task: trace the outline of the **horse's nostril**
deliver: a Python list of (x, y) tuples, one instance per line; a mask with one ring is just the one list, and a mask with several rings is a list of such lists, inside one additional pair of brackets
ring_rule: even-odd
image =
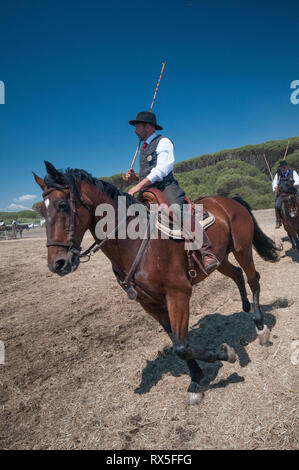
[(56, 260), (54, 264), (54, 268), (55, 272), (60, 272), (63, 268), (65, 266), (66, 260), (62, 259), (58, 259), (60, 260)]

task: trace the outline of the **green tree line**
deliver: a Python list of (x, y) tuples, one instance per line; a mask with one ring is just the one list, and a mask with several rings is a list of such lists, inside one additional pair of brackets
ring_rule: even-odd
[[(275, 196), (272, 191), (271, 178), (265, 160), (265, 156), (272, 171), (273, 178), (277, 170), (280, 160), (282, 160), (285, 153), (288, 140), (273, 140), (261, 144), (244, 146), (239, 148), (199, 156), (192, 159), (177, 163), (174, 167), (174, 174), (179, 183), (189, 197), (193, 200), (202, 195), (221, 195), (229, 197), (240, 196), (248, 202), (253, 209), (262, 209), (274, 207)], [(291, 137), (289, 141), (287, 160), (290, 166), (299, 172), (299, 137)], [(126, 191), (130, 186), (127, 182), (123, 181), (121, 175), (117, 174), (110, 177), (100, 178), (112, 183), (120, 189)]]
[[(240, 196), (248, 202), (253, 209), (262, 209), (274, 207), (275, 196), (272, 191), (271, 180), (264, 156), (266, 157), (274, 177), (280, 162), (283, 158), (287, 145), (288, 140), (273, 140), (261, 144), (244, 146), (236, 149), (226, 150), (212, 154), (207, 154), (177, 163), (174, 167), (174, 174), (179, 183), (189, 197), (193, 199), (203, 195), (221, 195), (229, 197)], [(23, 223), (31, 222), (38, 223), (41, 217), (40, 211), (41, 201), (32, 205), (32, 211), (6, 212), (0, 212), (0, 218), (9, 224), (14, 218)], [(299, 137), (291, 137), (289, 141), (287, 158), (288, 165), (299, 173)], [(122, 179), (121, 174), (117, 174), (109, 177), (101, 177), (100, 179), (110, 182), (121, 190), (126, 191), (131, 185)]]
[(3, 220), (6, 224), (10, 224), (13, 220), (17, 220), (20, 223), (32, 223), (39, 224), (41, 217), (41, 216), (38, 212), (30, 210), (21, 210), (23, 211), (13, 212), (3, 212), (5, 211), (0, 212), (0, 220)]

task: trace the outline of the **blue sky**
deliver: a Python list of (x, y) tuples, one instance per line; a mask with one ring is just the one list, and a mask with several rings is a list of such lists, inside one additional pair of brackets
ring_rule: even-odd
[(33, 180), (31, 170), (44, 177), (43, 160), (48, 160), (59, 168), (73, 167), (86, 169), (95, 176), (107, 176), (129, 169), (138, 142), (133, 129), (128, 123), (139, 111), (149, 109), (163, 61), (167, 62), (154, 108), (158, 121), (164, 128), (164, 133), (174, 141), (176, 162), (205, 153), (299, 135), (299, 106), (290, 102), (290, 82), (299, 79), (298, 25), (299, 17), (297, 2), (244, 1), (209, 2), (198, 0), (106, 1), (84, 0), (11, 0), (0, 3), (0, 78), (5, 84), (5, 104), (0, 104), (0, 157), (1, 161), (0, 210), (31, 207), (32, 203), (41, 200), (40, 190)]

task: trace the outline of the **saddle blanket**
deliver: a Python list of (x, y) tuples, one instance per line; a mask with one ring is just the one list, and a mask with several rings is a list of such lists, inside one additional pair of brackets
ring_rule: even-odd
[[(162, 219), (156, 219), (156, 228), (159, 230), (169, 238), (176, 239), (183, 239), (182, 230), (179, 228), (172, 228), (168, 226), (168, 224), (163, 223), (163, 216)], [(206, 230), (211, 226), (213, 225), (215, 221), (215, 217), (212, 213), (207, 211), (208, 215), (208, 216), (203, 219), (201, 217), (196, 219), (198, 220), (197, 221), (201, 226), (204, 230)], [(169, 220), (168, 217), (167, 220)]]

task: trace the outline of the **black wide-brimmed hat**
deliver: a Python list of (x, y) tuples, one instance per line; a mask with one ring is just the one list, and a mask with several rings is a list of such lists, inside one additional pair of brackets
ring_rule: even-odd
[(279, 167), (289, 166), (288, 165), (288, 164), (286, 160), (282, 160), (281, 162), (280, 160)]
[(158, 130), (162, 130), (163, 128), (159, 125), (158, 125), (156, 121), (156, 117), (154, 113), (147, 111), (143, 111), (138, 113), (135, 120), (133, 120), (129, 121), (129, 124), (133, 126), (135, 126), (137, 122), (149, 123), (153, 125)]

